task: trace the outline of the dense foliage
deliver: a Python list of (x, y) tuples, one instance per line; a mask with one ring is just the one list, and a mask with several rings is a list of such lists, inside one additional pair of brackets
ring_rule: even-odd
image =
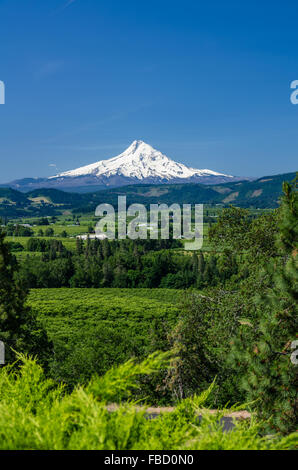
[(4, 242), (4, 234), (0, 232), (0, 340), (5, 343), (6, 355), (6, 362), (11, 362), (15, 356), (15, 350), (39, 355), (40, 359), (47, 363), (51, 349), (45, 332), (30, 309), (25, 304), (27, 292), (23, 285), (15, 279), (15, 273), (18, 267), (15, 259), (9, 249), (9, 245)]
[(186, 289), (190, 287), (200, 288), (212, 285), (223, 284), (238, 273), (239, 266), (233, 253), (227, 247), (221, 254), (185, 253), (181, 250), (182, 246), (180, 240), (125, 240), (121, 241), (93, 240), (87, 239), (86, 243), (78, 238), (76, 242), (76, 252), (74, 253), (66, 249), (64, 244), (61, 240), (53, 239), (30, 238), (27, 243), (27, 252), (37, 252), (38, 256), (28, 257), (22, 262), (19, 277), (31, 288), (79, 287), (83, 288), (98, 287), (131, 288), (161, 288)]
[(279, 216), (279, 230), (276, 242), (274, 246), (278, 255), (270, 259), (265, 269), (260, 272), (260, 276), (267, 276), (269, 288), (261, 291), (254, 301), (256, 311), (255, 317), (241, 326), (238, 332), (233, 349), (234, 364), (242, 363), (243, 371), (240, 384), (244, 390), (249, 400), (256, 400), (256, 408), (260, 417), (268, 420), (268, 428), (286, 433), (296, 429), (298, 420), (298, 402), (297, 398), (298, 378), (297, 362), (291, 360), (294, 342), (297, 338), (298, 326), (298, 260), (297, 256), (298, 242), (298, 197), (296, 187), (284, 183), (284, 195)]
[[(0, 448), (7, 450), (130, 450), (148, 449), (159, 450), (181, 449), (206, 450), (294, 449), (297, 435), (263, 437), (259, 435), (260, 425), (253, 420), (235, 423), (234, 429), (228, 432), (223, 432), (220, 420), (224, 413), (213, 415), (201, 410), (207, 397), (212, 391), (212, 387), (202, 394), (180, 402), (173, 412), (162, 414), (155, 419), (147, 419), (145, 410), (135, 406), (133, 400), (128, 403), (122, 400), (131, 396), (138, 384), (136, 380), (139, 375), (155, 373), (167, 364), (167, 356), (154, 354), (140, 364), (128, 362), (117, 368), (113, 368), (102, 377), (95, 377), (84, 387), (78, 387), (70, 394), (66, 393), (63, 387), (58, 387), (50, 380), (46, 378), (41, 368), (32, 359), (20, 358), (23, 364), (17, 372), (9, 367), (3, 368), (0, 372)], [(107, 407), (107, 403), (118, 403), (111, 412)], [(199, 414), (203, 417), (198, 419)]]

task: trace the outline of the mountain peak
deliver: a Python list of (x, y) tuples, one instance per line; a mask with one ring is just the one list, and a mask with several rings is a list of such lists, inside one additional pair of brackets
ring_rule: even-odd
[(56, 178), (60, 178), (91, 177), (107, 181), (107, 180), (115, 177), (125, 179), (130, 182), (176, 182), (186, 180), (193, 181), (197, 181), (202, 178), (207, 179), (212, 177), (230, 180), (231, 176), (215, 172), (211, 170), (201, 170), (188, 167), (186, 165), (174, 161), (142, 140), (134, 140), (124, 152), (115, 157), (108, 159), (99, 161), (95, 163), (62, 173), (50, 178), (52, 180)]
[(156, 150), (153, 147), (142, 140), (134, 140), (130, 145), (123, 153), (128, 154), (133, 154), (137, 152), (142, 152), (146, 154), (150, 155), (151, 152)]
[(136, 148), (141, 145), (144, 144), (149, 146), (149, 144), (147, 144), (142, 140), (134, 140), (130, 146), (128, 148), (132, 147)]

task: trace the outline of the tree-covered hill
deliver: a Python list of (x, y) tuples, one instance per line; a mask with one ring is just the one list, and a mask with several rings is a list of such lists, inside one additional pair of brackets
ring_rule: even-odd
[(190, 184), (134, 185), (86, 193), (71, 193), (49, 188), (39, 189), (27, 193), (23, 193), (9, 188), (0, 188), (0, 216), (8, 217), (41, 216), (58, 214), (66, 210), (77, 212), (94, 212), (97, 205), (103, 203), (110, 203), (117, 207), (118, 196), (127, 196), (127, 204), (136, 203), (141, 203), (147, 206), (155, 203), (176, 204), (220, 204), (225, 206), (232, 205), (249, 208), (274, 208), (278, 207), (281, 194), (283, 181), (293, 181), (295, 173), (263, 177), (256, 180), (221, 184), (217, 185)]

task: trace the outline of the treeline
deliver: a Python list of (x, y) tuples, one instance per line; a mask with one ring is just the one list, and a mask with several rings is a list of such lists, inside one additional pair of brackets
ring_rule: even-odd
[(5, 228), (5, 233), (7, 236), (24, 237), (30, 237), (34, 236), (34, 231), (29, 227), (22, 225), (17, 224), (15, 225), (7, 225)]
[(182, 247), (180, 240), (139, 240), (135, 241), (127, 240), (120, 241), (94, 240), (89, 239), (85, 242), (77, 238), (75, 253), (68, 251), (59, 239), (47, 240), (36, 238), (29, 238), (27, 245), (27, 251), (34, 252), (42, 252), (41, 257), (28, 257), (22, 262), (18, 276), (24, 280), (29, 288), (80, 287), (104, 287), (131, 288), (145, 287), (154, 288), (161, 287), (165, 288), (184, 289), (191, 287), (201, 288), (207, 286), (214, 286), (237, 275), (239, 271), (239, 264), (236, 258), (230, 250), (226, 249), (219, 255), (212, 254), (207, 256), (200, 252), (196, 253), (184, 254), (173, 249)]
[[(21, 222), (13, 224), (8, 222), (4, 216), (3, 221), (0, 216), (0, 224), (4, 223), (5, 231), (6, 236), (25, 237), (31, 237), (35, 236), (34, 229), (33, 231), (32, 226), (43, 226), (46, 228), (41, 229), (37, 232), (37, 236), (42, 236), (49, 237), (54, 236), (54, 229), (49, 226), (57, 221), (57, 216), (53, 216), (49, 217), (42, 217), (37, 219), (33, 221), (30, 225), (26, 223), (21, 223)], [(64, 231), (62, 236), (68, 237), (68, 234)]]

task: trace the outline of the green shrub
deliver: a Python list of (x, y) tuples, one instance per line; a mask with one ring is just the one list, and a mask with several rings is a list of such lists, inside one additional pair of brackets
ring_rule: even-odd
[[(137, 385), (137, 377), (141, 374), (153, 374), (168, 363), (168, 354), (159, 354), (155, 353), (141, 363), (128, 362), (117, 368), (113, 368), (103, 377), (94, 377), (86, 387), (77, 387), (69, 395), (63, 386), (55, 386), (51, 380), (46, 379), (42, 369), (33, 359), (19, 356), (22, 365), (15, 370), (12, 366), (3, 367), (0, 372), (0, 450), (128, 450), (147, 449), (151, 450), (196, 449), (293, 449), (297, 440), (297, 433), (283, 438), (277, 435), (260, 437), (258, 424), (254, 421), (235, 424), (235, 428), (226, 434), (219, 423), (220, 414), (212, 415), (201, 411), (202, 419), (198, 422), (198, 413), (208, 396), (212, 391), (212, 387), (201, 395), (182, 401), (173, 412), (162, 414), (157, 418), (152, 420), (147, 419), (144, 410), (136, 407), (134, 401), (126, 402), (122, 400), (130, 396)], [(112, 411), (107, 410), (107, 403), (116, 401), (120, 404)]]

